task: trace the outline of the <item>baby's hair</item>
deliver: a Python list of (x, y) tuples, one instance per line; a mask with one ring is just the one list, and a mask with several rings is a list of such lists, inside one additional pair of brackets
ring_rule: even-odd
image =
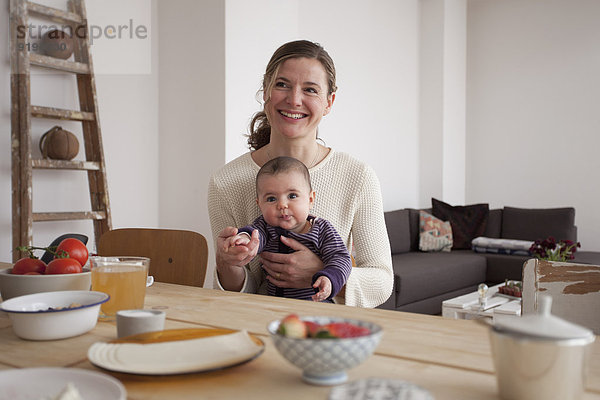
[(281, 157), (277, 157), (269, 161), (262, 166), (259, 171), (256, 178), (256, 189), (258, 194), (258, 183), (261, 176), (267, 175), (271, 175), (273, 176), (278, 174), (292, 171), (296, 171), (302, 174), (309, 188), (309, 191), (312, 191), (311, 181), (309, 172), (305, 164), (295, 158), (283, 156)]

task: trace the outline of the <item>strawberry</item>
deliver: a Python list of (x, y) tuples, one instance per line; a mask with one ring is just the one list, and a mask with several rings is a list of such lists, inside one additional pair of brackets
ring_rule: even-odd
[(278, 328), (277, 333), (281, 334), (287, 337), (296, 338), (307, 338), (307, 327), (304, 322), (299, 319), (298, 315), (294, 314), (290, 314), (283, 319), (280, 324)]
[(312, 321), (304, 321), (305, 326), (306, 324), (307, 330), (307, 335), (312, 338), (316, 336), (318, 332), (321, 327), (322, 326), (317, 323)]
[(339, 322), (335, 323), (330, 323), (325, 325), (321, 327), (316, 337), (325, 338), (347, 338), (363, 336), (367, 335), (371, 333), (368, 328), (344, 322)]

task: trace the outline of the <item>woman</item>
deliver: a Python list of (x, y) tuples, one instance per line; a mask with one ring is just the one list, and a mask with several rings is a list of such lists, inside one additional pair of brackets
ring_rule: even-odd
[(314, 189), (320, 195), (315, 199), (314, 214), (333, 223), (349, 250), (355, 245), (355, 264), (342, 295), (335, 298), (337, 302), (359, 307), (375, 307), (386, 301), (392, 292), (393, 282), (391, 255), (384, 219), (379, 182), (373, 170), (365, 164), (344, 153), (337, 152), (316, 142), (320, 120), (331, 111), (337, 89), (333, 61), (320, 45), (307, 41), (293, 41), (285, 44), (276, 50), (267, 66), (263, 81), (264, 110), (255, 115), (250, 126), (249, 146), (252, 151), (233, 160), (212, 176), (209, 184), (208, 205), (216, 252), (216, 286), (228, 290), (265, 294), (265, 279), (280, 287), (299, 288), (310, 286), (312, 276), (323, 267), (321, 260), (307, 248), (293, 239), (282, 237), (281, 241), (296, 251), (288, 255), (263, 252), (258, 260), (251, 261), (255, 255), (247, 252), (247, 247), (233, 248), (225, 252), (222, 245), (225, 238), (236, 233), (236, 226), (246, 226), (261, 213), (255, 201), (255, 178), (259, 168), (272, 158), (283, 156), (293, 157), (303, 162), (309, 169)]

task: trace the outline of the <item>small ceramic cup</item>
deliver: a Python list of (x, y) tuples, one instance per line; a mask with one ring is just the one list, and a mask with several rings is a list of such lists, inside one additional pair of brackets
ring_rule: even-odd
[(164, 329), (165, 319), (166, 315), (164, 311), (154, 310), (135, 309), (133, 310), (124, 310), (118, 311), (116, 315), (117, 329), (117, 337), (120, 338), (141, 333), (156, 331), (160, 331)]

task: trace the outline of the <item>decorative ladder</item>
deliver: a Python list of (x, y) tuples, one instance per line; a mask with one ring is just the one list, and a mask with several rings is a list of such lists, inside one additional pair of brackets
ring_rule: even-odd
[[(68, 0), (68, 12), (23, 0), (10, 0), (10, 13), (11, 93), (12, 108), (11, 112), (12, 182), (12, 203), (13, 247), (33, 244), (33, 222), (42, 221), (61, 221), (88, 219), (93, 220), (96, 246), (101, 235), (111, 229), (111, 217), (95, 85), (87, 27), (87, 20), (84, 0)], [(87, 171), (91, 206), (91, 211), (69, 212), (33, 212), (32, 201), (32, 169), (59, 169)], [(32, 159), (31, 146), (31, 117), (64, 120), (80, 121), (82, 125), (86, 161), (71, 161), (40, 159)], [(80, 110), (68, 110), (32, 105), (30, 93), (30, 65), (76, 74)], [(28, 27), (30, 15), (64, 25), (71, 26), (73, 32), (86, 32), (85, 35), (73, 35), (74, 53), (74, 61), (68, 61), (30, 52), (29, 32), (22, 27)], [(14, 250), (13, 262), (23, 255)]]

